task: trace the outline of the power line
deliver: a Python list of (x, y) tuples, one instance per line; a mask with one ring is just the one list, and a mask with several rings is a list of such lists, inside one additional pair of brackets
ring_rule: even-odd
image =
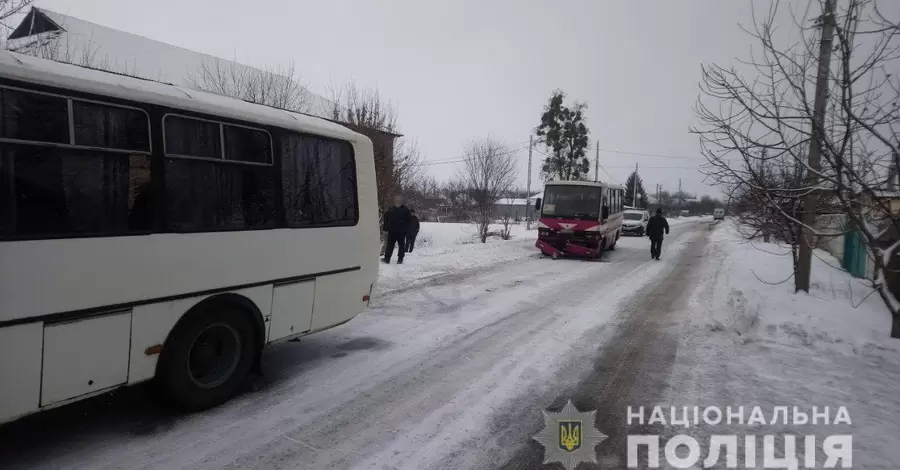
[[(417, 166), (425, 166), (440, 165), (447, 164), (458, 163), (466, 161), (466, 155), (464, 154), (458, 156), (435, 160), (431, 160), (413, 163), (410, 165)], [(528, 148), (526, 144), (525, 146), (520, 147), (503, 152), (498, 155), (507, 155), (514, 154)]]
[[(648, 166), (646, 165), (640, 168), (647, 169), (685, 169), (696, 170), (700, 168), (697, 166)], [(630, 166), (608, 166), (608, 168), (621, 169), (630, 169)]]
[[(611, 175), (606, 169), (603, 165), (599, 165), (598, 161), (596, 163), (603, 172), (612, 180), (618, 184), (622, 184), (619, 180)], [(538, 153), (547, 157), (551, 157), (551, 156), (539, 150), (535, 149), (533, 150)]]
[(699, 156), (695, 157), (677, 156), (661, 154), (658, 154), (635, 152), (624, 151), (612, 149), (597, 149), (603, 152), (620, 154), (640, 156), (661, 158), (678, 159), (686, 159), (690, 160), (703, 159), (706, 157)]

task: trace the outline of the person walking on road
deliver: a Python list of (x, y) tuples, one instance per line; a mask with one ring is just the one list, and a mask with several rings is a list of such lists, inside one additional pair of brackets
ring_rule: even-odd
[(402, 264), (406, 250), (406, 239), (412, 218), (410, 210), (404, 204), (404, 197), (397, 195), (394, 199), (394, 206), (385, 213), (383, 221), (383, 231), (387, 233), (383, 262), (389, 264), (394, 250), (394, 246), (397, 245), (398, 251), (397, 260), (398, 264)]
[(649, 219), (646, 229), (646, 232), (651, 241), (651, 257), (656, 260), (659, 260), (661, 255), (661, 248), (664, 235), (668, 235), (670, 230), (669, 225), (666, 219), (662, 214), (662, 208), (657, 208), (655, 215)]
[(412, 253), (413, 251), (416, 239), (419, 232), (420, 226), (419, 220), (416, 214), (414, 209), (410, 209), (411, 219), (409, 228), (407, 234), (406, 239), (406, 243), (407, 253)]

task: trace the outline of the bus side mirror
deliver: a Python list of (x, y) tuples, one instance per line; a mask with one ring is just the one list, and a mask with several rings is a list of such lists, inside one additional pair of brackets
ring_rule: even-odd
[(541, 198), (537, 198), (534, 206), (535, 211), (539, 211), (541, 208), (542, 199)]

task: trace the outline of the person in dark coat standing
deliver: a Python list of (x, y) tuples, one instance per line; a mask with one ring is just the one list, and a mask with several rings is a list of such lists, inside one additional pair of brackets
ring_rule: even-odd
[(402, 196), (396, 196), (394, 199), (394, 206), (385, 213), (383, 223), (383, 231), (387, 233), (387, 243), (385, 249), (383, 262), (389, 264), (394, 250), (394, 246), (397, 245), (398, 251), (398, 264), (402, 264), (406, 250), (406, 237), (410, 227), (412, 216), (410, 211), (404, 204), (404, 200)]
[(662, 209), (658, 208), (655, 215), (649, 219), (646, 229), (646, 232), (651, 241), (651, 257), (654, 259), (659, 260), (661, 255), (661, 247), (664, 235), (669, 235), (669, 225), (666, 219), (662, 214)]
[(414, 248), (416, 238), (419, 232), (420, 226), (419, 220), (416, 214), (414, 209), (410, 209), (411, 219), (409, 228), (407, 234), (406, 239), (406, 243), (407, 253), (412, 253)]

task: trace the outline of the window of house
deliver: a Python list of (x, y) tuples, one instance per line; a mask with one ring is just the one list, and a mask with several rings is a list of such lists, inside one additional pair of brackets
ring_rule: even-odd
[(281, 140), (282, 156), (282, 170), (281, 174), (286, 222), (289, 227), (300, 227), (322, 225), (352, 225), (358, 221), (356, 173), (352, 146), (346, 142), (316, 137), (295, 135), (285, 135)]

